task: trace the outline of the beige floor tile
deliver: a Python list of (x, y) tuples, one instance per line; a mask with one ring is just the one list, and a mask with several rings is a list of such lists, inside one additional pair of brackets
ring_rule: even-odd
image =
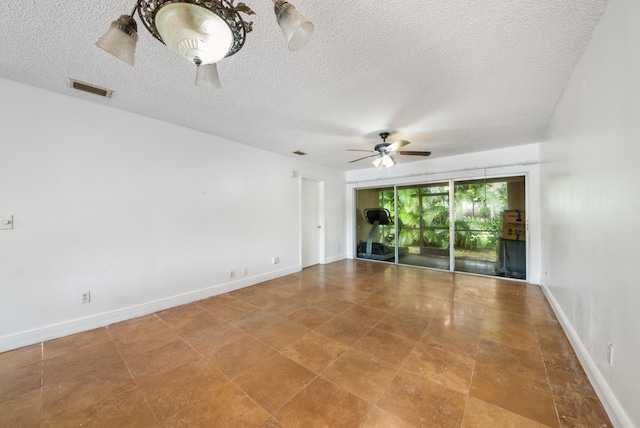
[(298, 339), (283, 349), (282, 353), (302, 365), (316, 373), (320, 373), (328, 366), (334, 362), (348, 347), (345, 345), (330, 339), (313, 331)]
[(37, 344), (1, 353), (0, 354), (0, 372), (9, 371), (17, 367), (21, 367), (42, 361), (43, 357), (43, 344)]
[(315, 308), (310, 308), (306, 308), (300, 309), (292, 313), (288, 317), (288, 319), (297, 323), (309, 329), (314, 329), (318, 327), (327, 321), (334, 317), (334, 314), (326, 311)]
[(558, 390), (555, 399), (560, 422), (562, 427), (613, 427), (602, 405), (597, 398), (589, 394), (583, 394), (579, 392)]
[(257, 309), (238, 316), (228, 321), (229, 323), (249, 333), (253, 333), (261, 328), (273, 323), (281, 320), (282, 318), (274, 314), (261, 309)]
[(400, 419), (408, 422), (417, 427), (448, 426), (460, 426), (462, 422), (466, 400), (465, 395), (407, 372), (401, 372), (395, 378), (378, 402), (378, 407)]
[(356, 342), (353, 346), (353, 348), (370, 355), (377, 359), (398, 367), (402, 364), (413, 349), (416, 343), (415, 341), (385, 331), (377, 328), (373, 328)]
[(344, 353), (330, 366), (322, 373), (322, 376), (342, 387), (354, 394), (374, 404), (389, 385), (398, 371), (398, 368), (382, 361), (376, 359), (369, 355), (359, 351), (353, 350), (349, 350)]
[(424, 317), (408, 316), (391, 312), (376, 325), (376, 328), (401, 336), (405, 337), (414, 341), (418, 340), (423, 334), (425, 332), (431, 321), (431, 317)]
[(58, 383), (66, 379), (75, 377), (87, 372), (104, 368), (109, 367), (115, 364), (122, 363), (122, 358), (115, 344), (111, 342), (106, 342), (94, 347), (88, 348), (76, 353), (70, 352), (59, 355), (53, 358), (44, 360), (43, 365), (43, 384), (48, 385)]
[(498, 363), (485, 363), (477, 362), (474, 371), (470, 392), (470, 396), (484, 401), (525, 417), (549, 426), (558, 427), (558, 422), (553, 396), (546, 377), (536, 376), (530, 367), (521, 368), (517, 366), (505, 366)]
[(0, 401), (0, 427), (30, 428), (40, 428), (41, 418), (40, 412), (41, 408), (41, 392), (39, 388), (6, 401)]
[(511, 428), (515, 427), (522, 428), (544, 428), (549, 426), (523, 417), (496, 406), (471, 397), (468, 401), (463, 423), (462, 428)]
[(315, 378), (316, 374), (292, 360), (280, 354), (276, 353), (242, 374), (234, 380), (235, 384), (267, 411), (272, 412), (280, 407), (306, 386)]
[(124, 361), (134, 378), (156, 375), (167, 372), (185, 364), (196, 362), (204, 358), (204, 357), (184, 341), (176, 341), (140, 354), (136, 354), (124, 359)]
[(110, 367), (105, 367), (85, 373), (75, 377), (66, 379), (56, 384), (45, 385), (42, 389), (42, 409), (43, 421), (60, 421), (65, 419), (64, 415), (75, 414), (91, 407), (125, 390), (135, 387), (135, 382), (122, 362), (119, 362)]
[(308, 268), (294, 274), (124, 322), (0, 354), (0, 426), (54, 427), (83, 426), (177, 427), (181, 426), (282, 428), (287, 427), (369, 427), (400, 428), (425, 426), (482, 427), (595, 427), (612, 426), (548, 302), (538, 285), (356, 260), (347, 260)]
[(42, 362), (38, 362), (23, 366), (0, 370), (0, 402), (12, 400), (22, 395), (41, 388), (42, 382)]
[(436, 348), (431, 348), (419, 342), (404, 362), (403, 369), (410, 372), (418, 375), (426, 379), (466, 395), (469, 391), (475, 362), (473, 358), (453, 352)]
[(45, 342), (42, 347), (43, 359), (50, 359), (61, 355), (71, 353), (76, 354), (86, 352), (96, 348), (100, 348), (107, 344), (111, 345), (111, 338), (106, 328), (99, 328), (88, 331)]
[(370, 327), (358, 323), (338, 316), (336, 316), (319, 327), (315, 331), (328, 337), (331, 339), (349, 346), (353, 345), (357, 340), (370, 330)]
[(275, 416), (282, 425), (288, 427), (323, 428), (356, 428), (360, 426), (371, 406), (370, 404), (330, 382), (322, 378), (317, 378), (312, 383), (276, 412)]
[(414, 426), (376, 407), (371, 410), (369, 414), (361, 426), (361, 428), (411, 428)]
[(69, 427), (73, 426), (82, 427), (128, 427), (132, 428), (159, 427), (158, 422), (147, 404), (138, 387), (136, 385), (117, 389), (102, 401), (82, 407), (70, 406), (63, 412), (47, 414), (43, 422), (43, 427)]
[(364, 305), (357, 304), (346, 310), (339, 315), (342, 317), (351, 320), (363, 325), (374, 326), (383, 318), (385, 317), (387, 313)]
[(255, 337), (270, 346), (278, 350), (281, 350), (296, 340), (305, 335), (310, 331), (308, 329), (295, 322), (285, 319), (281, 319), (277, 321), (260, 328), (251, 334)]
[(219, 370), (229, 378), (234, 378), (249, 369), (255, 366), (262, 360), (277, 352), (274, 349), (262, 342), (250, 336), (248, 336), (223, 346), (217, 350), (212, 359)]

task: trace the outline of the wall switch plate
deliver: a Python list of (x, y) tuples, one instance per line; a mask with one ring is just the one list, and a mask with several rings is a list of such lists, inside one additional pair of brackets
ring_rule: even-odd
[(8, 230), (13, 229), (13, 215), (0, 215), (0, 230)]

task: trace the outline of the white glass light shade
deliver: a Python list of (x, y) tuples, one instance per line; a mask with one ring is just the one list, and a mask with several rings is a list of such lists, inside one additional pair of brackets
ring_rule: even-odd
[(127, 15), (123, 15), (117, 20), (112, 22), (111, 25), (104, 35), (96, 42), (96, 46), (102, 49), (132, 66), (134, 65), (135, 59), (135, 49), (138, 38), (136, 30), (136, 24), (132, 17)]
[(293, 51), (297, 50), (304, 46), (310, 39), (314, 31), (314, 27), (312, 23), (296, 10), (294, 6), (283, 0), (277, 0), (274, 6), (274, 8), (278, 23), (281, 28), (286, 40), (288, 48)]
[(390, 156), (386, 154), (380, 157), (376, 157), (372, 162), (372, 164), (376, 167), (381, 168), (386, 167), (384, 168), (389, 168), (395, 165), (396, 163), (394, 159)]
[(211, 64), (204, 64), (197, 67), (197, 71), (195, 83), (198, 86), (222, 88), (218, 72), (216, 62)]
[(170, 3), (161, 7), (156, 14), (155, 21), (156, 27), (165, 44), (179, 55), (192, 62), (197, 58), (204, 64), (213, 64), (226, 56), (233, 43), (233, 36), (231, 30), (226, 22), (213, 12), (199, 5), (187, 3)]
[(389, 168), (395, 165), (396, 163), (395, 161), (392, 157), (388, 155), (384, 155), (382, 158), (382, 164), (387, 168)]

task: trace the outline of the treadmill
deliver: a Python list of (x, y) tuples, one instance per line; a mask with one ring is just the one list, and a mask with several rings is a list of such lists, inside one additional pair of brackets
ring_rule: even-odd
[[(388, 209), (382, 208), (368, 208), (363, 210), (363, 215), (366, 220), (372, 227), (366, 242), (360, 242), (357, 247), (357, 257), (362, 258), (385, 261), (395, 258), (395, 247), (386, 245), (379, 242), (372, 242), (380, 225), (388, 225), (392, 224), (390, 213)], [(408, 252), (408, 248), (399, 246), (398, 251), (399, 255), (404, 254)]]

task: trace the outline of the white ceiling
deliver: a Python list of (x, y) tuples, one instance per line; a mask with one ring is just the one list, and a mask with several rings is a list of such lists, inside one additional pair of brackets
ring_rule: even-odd
[[(5, 3), (0, 31), (0, 76), (24, 83), (177, 124), (293, 157), (295, 149), (309, 153), (303, 159), (340, 170), (372, 167), (368, 161), (347, 164), (361, 155), (345, 149), (369, 149), (379, 142), (378, 132), (391, 131), (390, 142), (403, 137), (413, 143), (404, 150), (427, 150), (439, 157), (538, 142), (544, 137), (547, 123), (581, 54), (607, 4), (607, 0), (392, 0), (384, 1), (290, 0), (299, 10), (314, 22), (316, 30), (311, 42), (298, 52), (288, 51), (274, 17), (272, 0), (244, 0), (257, 14), (250, 17), (254, 27), (241, 51), (217, 64), (224, 89), (203, 88), (194, 86), (195, 66), (178, 57), (150, 35), (138, 19), (139, 43), (133, 68), (93, 45), (117, 16), (131, 12), (133, 1), (115, 0), (90, 2), (77, 0), (49, 1), (24, 0)], [(68, 77), (115, 91), (109, 100), (68, 88)], [(398, 163), (425, 159), (398, 156)]]

